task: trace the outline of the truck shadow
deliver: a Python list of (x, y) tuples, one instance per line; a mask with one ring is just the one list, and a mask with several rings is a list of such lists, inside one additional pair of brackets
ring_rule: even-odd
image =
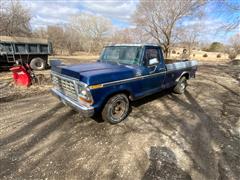
[[(214, 163), (218, 168), (219, 178), (224, 178), (221, 168), (222, 169), (228, 168), (231, 176), (237, 179), (240, 173), (237, 168), (234, 167), (234, 162), (232, 158), (234, 157), (237, 159), (234, 161), (239, 161), (240, 156), (239, 151), (240, 146), (236, 145), (239, 143), (238, 139), (233, 138), (230, 142), (228, 138), (223, 130), (226, 127), (223, 122), (219, 121), (219, 123), (214, 116), (210, 116), (202, 107), (192, 95), (189, 91), (185, 92), (186, 101), (181, 100), (177, 95), (171, 94), (169, 98), (174, 102), (180, 105), (189, 110), (199, 118), (199, 122), (194, 129), (193, 136), (187, 136), (190, 135), (187, 124), (181, 124), (181, 131), (184, 135), (191, 143), (191, 152), (189, 152), (189, 156), (196, 160), (195, 161), (198, 167), (201, 171), (200, 172), (206, 175), (206, 177), (211, 178), (212, 174), (217, 173), (212, 166)], [(218, 147), (222, 146), (219, 156), (219, 159), (216, 159), (216, 154), (212, 153), (216, 147), (214, 149), (213, 144)], [(165, 105), (170, 111), (172, 115), (175, 119), (179, 119), (176, 115), (165, 102)], [(226, 153), (226, 147), (234, 147), (231, 153)]]
[(172, 93), (173, 93), (173, 89), (171, 88), (164, 90), (155, 94), (148, 96), (138, 100), (131, 102), (131, 105), (134, 107), (138, 107), (144, 105), (142, 104), (146, 104), (152, 101), (163, 97)]
[[(142, 121), (142, 124), (139, 124), (137, 128), (130, 125), (125, 125), (126, 129), (124, 133), (125, 134), (132, 132), (136, 133), (144, 131), (149, 131), (149, 133), (157, 132), (157, 134), (165, 136), (182, 150), (184, 150), (185, 155), (190, 158), (193, 168), (196, 170), (206, 178), (211, 179), (217, 177), (223, 178), (226, 177), (226, 169), (229, 169), (227, 174), (234, 178), (239, 177), (240, 171), (235, 166), (240, 160), (240, 153), (239, 138), (231, 138), (231, 142), (226, 134), (226, 126), (222, 120), (218, 121), (219, 116), (215, 116), (214, 114), (209, 114), (209, 109), (214, 108), (210, 104), (204, 103), (204, 109), (197, 100), (187, 89), (184, 95), (180, 96), (170, 92), (168, 90), (161, 93), (148, 97), (136, 102), (134, 105), (138, 107), (153, 100), (158, 100), (160, 104), (165, 108), (166, 113), (162, 114), (154, 105), (144, 106), (144, 109), (138, 110), (133, 114), (133, 118)], [(186, 142), (190, 147), (190, 149), (186, 149), (180, 141), (171, 135), (173, 131), (178, 132), (178, 136)], [(194, 120), (196, 124), (192, 126), (191, 118), (187, 116), (189, 114), (196, 116)], [(174, 107), (181, 108), (181, 111), (175, 112)], [(214, 152), (216, 148), (221, 150), (215, 154)], [(144, 176), (145, 178), (148, 173), (148, 169)], [(222, 97), (220, 94), (216, 97)], [(158, 172), (153, 172), (150, 174), (157, 173)]]
[(95, 113), (93, 117), (91, 117), (91, 119), (98, 123), (104, 123), (104, 120), (103, 120), (100, 112), (96, 112), (98, 113)]

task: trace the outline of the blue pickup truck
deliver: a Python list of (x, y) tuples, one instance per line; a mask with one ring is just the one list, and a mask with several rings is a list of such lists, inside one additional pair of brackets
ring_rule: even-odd
[(129, 110), (130, 102), (158, 92), (171, 87), (175, 93), (183, 94), (187, 84), (186, 81), (195, 76), (195, 73), (197, 69), (197, 62), (195, 61), (182, 60), (180, 61), (164, 60), (163, 54), (160, 46), (149, 44), (118, 44), (105, 47), (99, 59), (94, 63), (85, 64), (65, 65), (58, 62), (52, 63), (51, 76), (54, 86), (51, 90), (53, 95), (57, 97), (65, 104), (81, 112), (83, 115), (88, 117), (101, 113), (102, 119), (114, 124), (118, 123), (127, 117)]

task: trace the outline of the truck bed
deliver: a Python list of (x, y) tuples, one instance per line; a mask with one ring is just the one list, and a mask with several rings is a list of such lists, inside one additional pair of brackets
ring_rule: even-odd
[[(169, 63), (167, 63), (165, 62), (167, 70), (176, 70), (189, 68), (197, 65), (197, 61), (187, 61), (185, 60), (181, 61), (177, 60), (177, 61), (170, 60), (170, 61), (168, 60), (166, 61)], [(172, 63), (170, 63), (168, 62), (172, 61)]]

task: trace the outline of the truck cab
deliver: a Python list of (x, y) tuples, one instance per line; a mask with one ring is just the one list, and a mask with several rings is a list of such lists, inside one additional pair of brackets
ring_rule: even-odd
[(175, 62), (173, 61), (164, 61), (163, 53), (160, 46), (149, 44), (118, 44), (105, 47), (96, 63), (69, 65), (65, 65), (58, 63), (52, 66), (51, 76), (54, 86), (52, 89), (52, 93), (60, 99), (64, 103), (78, 110), (86, 116), (91, 116), (97, 113), (101, 113), (103, 119), (113, 124), (121, 122), (128, 114), (130, 102), (172, 87), (176, 93), (184, 93), (186, 86), (186, 81), (195, 76), (195, 73), (197, 69), (197, 62), (184, 60)]

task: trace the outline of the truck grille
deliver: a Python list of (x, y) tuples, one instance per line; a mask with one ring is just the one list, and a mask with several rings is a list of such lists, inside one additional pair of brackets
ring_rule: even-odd
[(69, 79), (64, 77), (62, 77), (58, 75), (52, 74), (52, 80), (53, 84), (55, 84), (60, 92), (67, 96), (68, 97), (76, 101), (77, 101), (78, 98), (77, 93), (75, 87), (74, 80)]

